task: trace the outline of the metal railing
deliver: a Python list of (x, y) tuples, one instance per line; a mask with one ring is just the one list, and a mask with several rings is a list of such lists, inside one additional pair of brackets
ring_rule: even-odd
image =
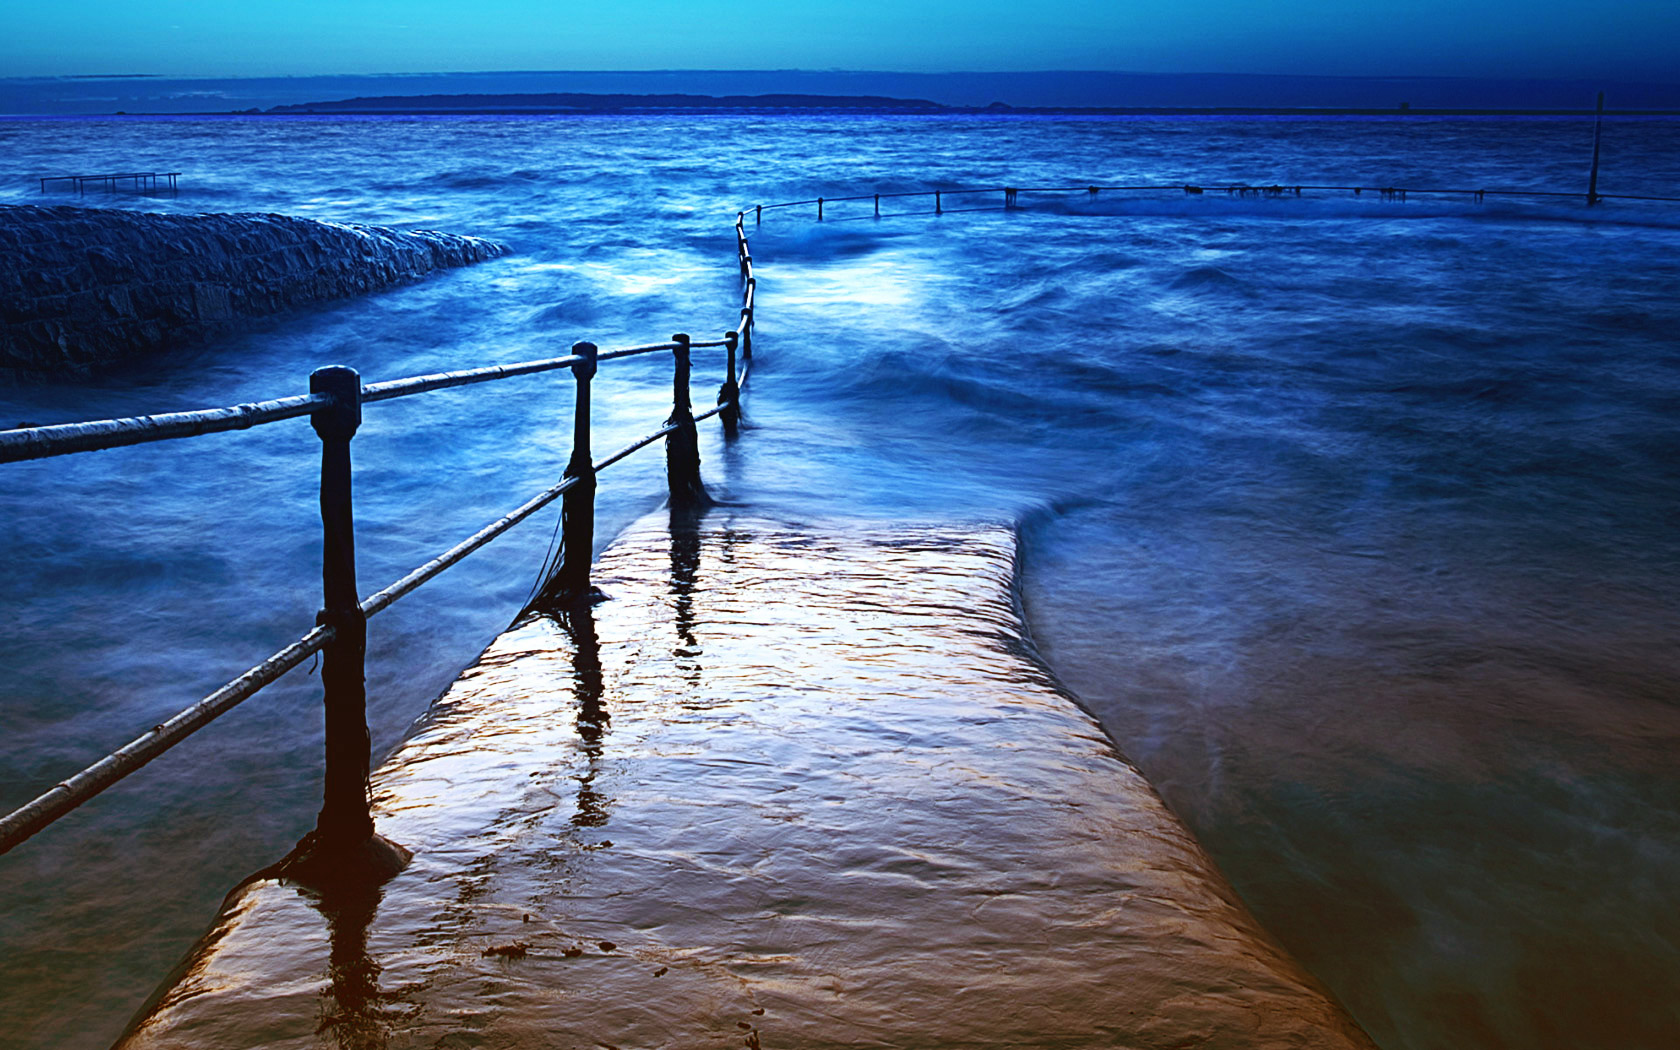
[(1412, 187), (1367, 185), (1211, 183), (1162, 183), (1119, 185), (1005, 186), (966, 187), (813, 198), (757, 205), (752, 208), (756, 223), (762, 223), (763, 212), (815, 205), (815, 217), (820, 221), (827, 219), (827, 206), (837, 203), (873, 201), (873, 215), (847, 217), (881, 217), (885, 214), (927, 214), (923, 212), (882, 213), (881, 201), (912, 198), (932, 199), (934, 215), (946, 212), (945, 198), (985, 196), (1000, 196), (1002, 209), (1019, 208), (1019, 194), (1058, 194), (1081, 193), (1093, 198), (1104, 192), (1141, 193), (1177, 193), (1194, 196), (1222, 193), (1232, 196), (1285, 197), (1314, 192), (1350, 193), (1356, 197), (1369, 193), (1386, 200), (1406, 201), (1411, 195), (1435, 195), (1465, 197), (1479, 203), (1490, 197), (1576, 199), (1592, 204), (1606, 200), (1648, 201), (1680, 203), (1680, 196), (1597, 193), (1595, 181), (1588, 190), (1576, 192), (1487, 188)]
[[(323, 530), (323, 607), (313, 629), (200, 700), (0, 819), (0, 855), (8, 851), (202, 728), (319, 652), (326, 720), (323, 802), (316, 828), (299, 846), (316, 858), (351, 857), (379, 840), (374, 831), (368, 794), (369, 751), (364, 680), (366, 621), (552, 502), (562, 498), (560, 558), (543, 591), (547, 602), (583, 600), (589, 591), (596, 475), (663, 437), (666, 442), (670, 501), (674, 508), (694, 507), (705, 500), (699, 465), (697, 423), (717, 415), (728, 438), (738, 434), (740, 392), (751, 366), (756, 284), (742, 212), (735, 223), (742, 294), (738, 325), (719, 339), (697, 342), (680, 333), (667, 342), (606, 351), (581, 341), (562, 357), (363, 384), (356, 370), (336, 365), (313, 371), (308, 394), (213, 409), (0, 431), (0, 464), (244, 429), (308, 415), (322, 443), (320, 501)], [(350, 443), (361, 424), (364, 405), (449, 388), (569, 368), (576, 384), (572, 451), (560, 481), (364, 600), (357, 591), (352, 518)], [(590, 449), (591, 385), (599, 363), (660, 352), (673, 354), (672, 413), (657, 430), (596, 461)], [(691, 405), (691, 350), (725, 349), (726, 368), (715, 406), (696, 415)]]
[(178, 192), (178, 179), (182, 173), (177, 172), (129, 172), (39, 177), (40, 191), (45, 193), (49, 184), (67, 183), (79, 194), (85, 194), (89, 185), (103, 185), (107, 192), (114, 192), (125, 183), (134, 193), (155, 195), (165, 191), (173, 195)]

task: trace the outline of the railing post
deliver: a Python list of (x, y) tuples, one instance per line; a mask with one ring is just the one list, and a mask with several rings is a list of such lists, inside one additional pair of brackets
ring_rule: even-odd
[(591, 406), (591, 381), (596, 372), (598, 349), (594, 343), (580, 342), (572, 347), (573, 354), (586, 359), (571, 365), (576, 384), (573, 445), (571, 455), (563, 476), (578, 479), (576, 484), (564, 494), (562, 506), (562, 539), (561, 562), (554, 581), (560, 595), (575, 597), (588, 591), (594, 534), (593, 524), (596, 481), (592, 458), (590, 428)]
[(1600, 91), (1597, 96), (1593, 144), (1593, 153), (1586, 201), (1589, 206), (1596, 205), (1600, 199), (1596, 191), (1599, 169), (1603, 111), (1604, 111), (1604, 92)]
[(717, 404), (724, 406), (719, 414), (726, 437), (734, 438), (738, 433), (738, 423), (740, 414), (736, 356), (739, 337), (739, 332), (729, 330), (726, 334), (727, 360), (727, 376), (718, 393)]
[(756, 277), (749, 277), (747, 281), (749, 296), (744, 310), (745, 320), (741, 333), (743, 343), (742, 357), (749, 362), (753, 356), (753, 335), (755, 327), (756, 293)]
[(704, 504), (706, 497), (701, 480), (696, 423), (693, 418), (690, 394), (690, 337), (682, 332), (671, 336), (674, 345), (673, 411), (666, 424), (675, 427), (667, 436), (667, 465), (671, 507), (675, 509), (688, 509)]
[(824, 205), (824, 198), (820, 197), (817, 200), (818, 207), (817, 216), (818, 221), (823, 221)]
[(942, 214), (942, 195), (940, 192), (936, 192), (936, 214)]
[(880, 196), (878, 193), (874, 195), (874, 214), (876, 218), (880, 218)]
[(761, 204), (755, 206), (755, 224), (761, 224), (762, 218), (762, 212), (763, 208)]
[(321, 677), (324, 693), (326, 739), (323, 805), (318, 818), (317, 833), (321, 846), (340, 847), (364, 843), (374, 835), (368, 797), (369, 737), (365, 716), (365, 680), (366, 620), (360, 609), (356, 578), (352, 505), (350, 442), (361, 422), (361, 384), (358, 372), (342, 365), (316, 369), (310, 376), (310, 392), (328, 394), (333, 402), (313, 412), (312, 423), (322, 442), (320, 508), (323, 530), (323, 606), (318, 621), (335, 629), (335, 638), (323, 651)]

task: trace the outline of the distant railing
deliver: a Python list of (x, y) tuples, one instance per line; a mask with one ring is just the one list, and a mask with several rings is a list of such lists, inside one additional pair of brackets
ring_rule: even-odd
[(1647, 195), (1597, 193), (1595, 188), (1582, 192), (1481, 188), (1458, 188), (1303, 184), (1196, 183), (1155, 183), (1124, 185), (1006, 186), (966, 187), (813, 198), (757, 205), (752, 209), (756, 222), (761, 224), (764, 211), (815, 206), (815, 217), (820, 221), (827, 219), (827, 206), (844, 202), (873, 201), (873, 215), (856, 217), (882, 217), (881, 201), (912, 198), (931, 199), (934, 214), (944, 214), (946, 197), (999, 196), (1002, 209), (1018, 208), (1020, 194), (1058, 194), (1081, 193), (1093, 198), (1104, 192), (1145, 193), (1180, 193), (1193, 196), (1222, 193), (1232, 196), (1297, 197), (1309, 192), (1340, 192), (1360, 196), (1369, 193), (1386, 200), (1406, 201), (1410, 195), (1441, 195), (1467, 197), (1479, 203), (1489, 197), (1546, 198), (1579, 199), (1591, 204), (1606, 200), (1680, 202), (1680, 197)]
[(178, 193), (178, 179), (182, 172), (123, 172), (111, 173), (39, 177), (40, 191), (45, 193), (49, 184), (67, 183), (79, 194), (85, 194), (89, 185), (101, 185), (110, 193), (125, 185), (134, 193), (157, 195), (166, 191), (172, 195)]
[[(332, 365), (311, 373), (309, 394), (214, 409), (0, 431), (0, 464), (248, 428), (308, 415), (322, 443), (320, 500), (323, 529), (323, 608), (312, 630), (191, 706), (0, 819), (1, 855), (198, 731), (316, 653), (321, 653), (326, 725), (324, 797), (316, 828), (294, 854), (344, 877), (355, 877), (355, 862), (376, 842), (368, 793), (369, 748), (364, 681), (366, 621), (558, 498), (563, 498), (561, 560), (544, 587), (545, 601), (583, 600), (589, 589), (596, 475), (659, 438), (666, 439), (670, 502), (675, 509), (693, 507), (705, 500), (699, 465), (697, 423), (718, 415), (727, 437), (738, 434), (741, 388), (750, 370), (756, 282), (741, 213), (735, 223), (742, 294), (739, 323), (718, 340), (695, 342), (681, 333), (668, 342), (602, 352), (592, 343), (578, 342), (566, 356), (363, 385), (355, 369)], [(351, 499), (350, 441), (361, 424), (363, 405), (437, 390), (569, 368), (576, 382), (573, 447), (560, 481), (365, 600), (357, 590)], [(666, 351), (674, 354), (672, 413), (658, 429), (595, 462), (590, 451), (591, 382), (601, 362)], [(714, 347), (726, 350), (726, 373), (714, 407), (695, 415), (690, 398), (690, 352)], [(390, 875), (395, 867), (363, 874)]]

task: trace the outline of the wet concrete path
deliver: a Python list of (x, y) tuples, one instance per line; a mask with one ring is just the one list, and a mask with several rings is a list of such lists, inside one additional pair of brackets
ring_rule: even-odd
[(379, 892), (332, 900), (265, 878), (235, 892), (215, 927), (121, 1045), (129, 1050), (158, 1047), (1370, 1047), (1368, 1039), (1256, 925), (1187, 831), (1038, 663), (1023, 635), (1013, 596), (1015, 536), (1005, 527), (789, 526), (718, 511), (681, 529), (651, 517), (617, 540), (598, 562), (595, 580), (608, 598), (583, 615), (527, 617), (495, 641), (373, 778), (380, 832), (415, 851), (414, 864)]

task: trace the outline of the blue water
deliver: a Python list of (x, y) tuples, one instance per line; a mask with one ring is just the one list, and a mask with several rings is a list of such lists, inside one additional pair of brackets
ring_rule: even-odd
[[(1671, 758), (1680, 742), (1680, 530), (1680, 206), (1312, 195), (1298, 199), (1026, 194), (1014, 213), (990, 199), (874, 220), (866, 203), (771, 212), (753, 236), (762, 293), (748, 435), (726, 447), (709, 433), (701, 449), (713, 493), (789, 519), (1019, 520), (1025, 532), (1024, 599), (1033, 635), (1051, 663), (1202, 839), (1263, 922), (1325, 982), (1385, 1048), (1671, 1047), (1680, 1031), (1680, 780)], [(0, 123), (0, 202), (35, 202), (34, 176), (74, 170), (183, 170), (180, 198), (98, 204), (178, 211), (256, 210), (494, 236), (517, 254), (399, 291), (303, 313), (87, 384), (0, 391), (0, 420), (43, 423), (237, 402), (302, 390), (313, 366), (347, 362), (371, 379), (555, 354), (582, 337), (609, 348), (732, 326), (734, 209), (751, 202), (967, 185), (1249, 181), (1581, 189), (1592, 129), (1577, 119), (728, 119), (37, 120)], [(308, 628), (318, 603), (315, 438), (302, 420), (256, 431), (5, 468), (0, 804), (9, 808), (138, 733)], [(281, 855), (313, 822), (321, 745), (316, 683), (299, 672), (0, 862), (0, 1030), (19, 1047), (107, 1044), (242, 876)], [(355, 444), (362, 589), (381, 586), (554, 480), (569, 452), (570, 380), (554, 375), (372, 406)], [(555, 524), (536, 519), (373, 622), (370, 707), (376, 753), (387, 749), (527, 598)], [(1680, 195), (1680, 121), (1622, 120), (1607, 125), (1601, 191)], [(597, 385), (597, 449), (640, 434), (666, 412), (667, 365), (643, 359), (605, 369)], [(660, 503), (662, 457), (645, 453), (602, 477), (599, 540)]]

